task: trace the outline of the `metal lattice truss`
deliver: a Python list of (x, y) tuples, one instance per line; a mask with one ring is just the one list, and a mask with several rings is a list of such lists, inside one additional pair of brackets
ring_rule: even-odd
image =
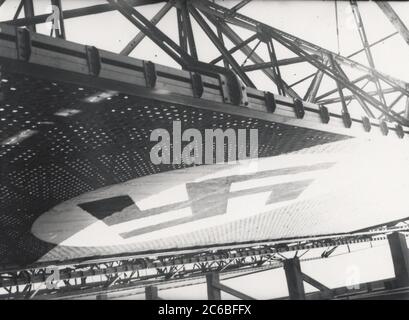
[[(209, 1), (169, 0), (150, 20), (138, 11), (138, 6), (154, 3), (155, 1), (143, 1), (107, 0), (108, 3), (77, 9), (62, 11), (61, 1), (53, 0), (52, 4), (60, 8), (62, 22), (59, 31), (54, 35), (65, 38), (65, 28), (62, 20), (117, 10), (141, 31), (120, 51), (124, 55), (129, 55), (146, 36), (155, 43), (184, 69), (204, 73), (228, 73), (232, 70), (246, 86), (256, 87), (248, 73), (256, 71), (262, 72), (276, 85), (278, 94), (322, 105), (340, 105), (342, 109), (338, 110), (348, 122), (351, 107), (358, 107), (365, 117), (382, 119), (388, 121), (395, 121), (405, 126), (409, 126), (409, 110), (407, 102), (404, 110), (397, 108), (401, 99), (409, 97), (409, 88), (408, 84), (376, 70), (370, 48), (399, 33), (408, 42), (409, 33), (405, 25), (388, 3), (377, 2), (377, 4), (396, 28), (396, 32), (373, 43), (368, 42), (363, 22), (356, 1), (350, 2), (363, 48), (345, 57), (330, 51), (237, 12), (251, 1), (244, 0), (230, 9)], [(192, 24), (192, 19), (196, 22), (219, 51), (221, 56), (210, 61), (199, 61)], [(26, 26), (35, 31), (35, 24), (46, 22), (49, 15), (34, 16), (32, 0), (22, 0), (14, 19), (5, 22), (19, 26)], [(287, 83), (280, 69), (284, 66), (306, 62), (317, 71), (291, 84)], [(159, 22), (172, 8), (176, 8), (179, 33), (179, 43), (175, 42), (156, 26)], [(334, 89), (318, 94), (324, 78), (333, 80)], [(276, 46), (282, 46), (292, 53), (292, 57), (278, 57), (275, 50)], [(364, 51), (368, 62), (368, 66), (358, 63), (351, 58)], [(243, 40), (232, 26), (244, 29), (253, 33), (249, 38)], [(251, 61), (250, 65), (240, 64), (234, 53), (242, 52), (246, 57), (244, 62)], [(257, 51), (267, 48), (269, 60), (265, 61)], [(395, 99), (388, 103), (385, 95), (398, 93)], [(296, 88), (310, 80), (307, 90), (302, 90)], [(17, 19), (23, 7), (26, 18)], [(353, 78), (347, 73), (351, 70), (360, 74)], [(234, 46), (228, 49), (224, 39), (229, 40)], [(376, 90), (370, 90), (371, 84)]]
[[(302, 261), (325, 259), (333, 256), (338, 247), (346, 247), (351, 253), (350, 245), (367, 243), (367, 249), (371, 249), (374, 243), (386, 241), (388, 235), (394, 232), (399, 232), (408, 237), (408, 224), (404, 223), (381, 226), (377, 228), (355, 233), (308, 238), (270, 243), (212, 248), (208, 250), (192, 251), (171, 254), (164, 256), (152, 256), (130, 255), (77, 262), (51, 265), (39, 263), (25, 270), (6, 270), (0, 273), (0, 299), (64, 299), (81, 296), (95, 296), (132, 290), (134, 295), (136, 290), (148, 287), (166, 285), (161, 289), (173, 288), (205, 282), (202, 275), (216, 272), (222, 278), (238, 277), (283, 267), (283, 263), (292, 256), (296, 257)], [(226, 292), (243, 299), (252, 298), (236, 291), (229, 292), (229, 287), (223, 286)], [(314, 287), (317, 282), (312, 279), (306, 279), (310, 281)], [(311, 251), (312, 255), (303, 257)], [(336, 294), (345, 294), (342, 290)], [(321, 290), (321, 285), (316, 286)]]

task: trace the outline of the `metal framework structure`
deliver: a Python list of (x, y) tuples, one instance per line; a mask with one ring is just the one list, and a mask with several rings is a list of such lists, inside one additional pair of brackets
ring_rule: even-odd
[[(267, 109), (274, 111), (276, 104), (291, 105), (299, 118), (303, 118), (305, 110), (317, 113), (323, 121), (331, 115), (339, 118), (347, 129), (355, 121), (362, 123), (365, 129), (376, 122), (384, 135), (393, 130), (400, 136), (404, 135), (403, 127), (409, 127), (409, 102), (404, 110), (397, 109), (398, 102), (405, 97), (409, 101), (409, 84), (377, 71), (371, 48), (399, 33), (409, 44), (409, 31), (389, 4), (381, 2), (376, 2), (398, 31), (373, 43), (369, 43), (357, 1), (350, 1), (363, 48), (345, 57), (325, 49), (239, 13), (251, 1), (243, 0), (230, 9), (210, 1), (169, 0), (150, 20), (138, 11), (138, 6), (151, 4), (158, 1), (134, 0), (107, 0), (107, 3), (71, 10), (64, 10), (62, 0), (50, 0), (53, 7), (58, 9), (59, 28), (49, 36), (66, 39), (64, 20), (117, 10), (140, 31), (119, 53), (124, 56), (130, 55), (146, 36), (180, 65), (182, 69), (192, 74), (193, 97), (201, 97), (207, 86), (216, 85), (209, 79), (217, 75), (222, 75), (229, 87), (227, 92), (246, 91), (246, 94), (224, 96), (224, 101), (239, 105), (249, 105), (248, 95), (263, 101)], [(219, 280), (232, 273), (246, 274), (251, 272), (280, 267), (284, 267), (291, 299), (319, 298), (362, 298), (384, 294), (401, 294), (407, 292), (409, 273), (405, 237), (395, 231), (406, 232), (408, 228), (396, 227), (395, 222), (377, 229), (351, 234), (334, 235), (330, 237), (298, 239), (279, 243), (259, 243), (233, 248), (211, 248), (165, 256), (150, 257), (134, 256), (108, 257), (102, 261), (70, 261), (51, 270), (58, 270), (58, 278), (51, 279), (60, 281), (60, 289), (44, 287), (54, 275), (50, 273), (50, 265), (36, 265), (24, 270), (6, 270), (0, 274), (0, 287), (5, 289), (1, 298), (65, 298), (79, 295), (96, 295), (103, 299), (107, 293), (146, 287), (146, 298), (159, 298), (157, 287), (166, 283), (202, 280), (206, 274), (209, 299), (221, 299), (221, 290), (243, 299), (251, 299), (247, 295), (221, 284)], [(288, 260), (279, 253), (293, 251), (307, 251), (313, 248), (324, 248), (317, 258), (326, 259), (339, 246), (360, 242), (385, 241), (386, 234), (391, 247), (396, 277), (385, 281), (363, 285), (359, 291), (345, 288), (331, 289), (301, 272), (299, 255)], [(36, 33), (36, 25), (47, 22), (51, 14), (35, 15), (33, 0), (21, 0), (13, 19), (2, 23), (27, 28), (32, 33)], [(193, 30), (193, 20), (199, 26), (218, 50), (221, 56), (209, 61), (200, 61)], [(175, 42), (156, 26), (172, 8), (176, 8), (179, 37), (179, 43)], [(305, 63), (315, 68), (315, 72), (291, 84), (287, 83), (283, 69), (285, 65)], [(269, 93), (260, 95), (249, 73), (259, 71), (266, 75), (276, 87), (277, 97)], [(155, 86), (157, 80), (154, 65), (147, 63), (142, 66), (147, 86)], [(100, 53), (89, 47), (87, 53), (90, 70), (97, 75), (101, 67), (99, 63), (93, 64)], [(362, 119), (353, 119), (350, 114), (352, 100), (365, 113)], [(333, 81), (335, 89), (319, 93), (324, 77)], [(351, 58), (362, 52), (366, 54), (368, 66), (358, 63)], [(303, 282), (309, 283), (318, 289), (319, 293), (305, 294)], [(253, 33), (245, 40), (234, 30), (237, 26)], [(277, 46), (285, 48), (292, 53), (290, 57), (278, 57)], [(340, 109), (327, 113), (325, 106), (334, 104), (341, 105)], [(267, 49), (269, 60), (264, 60), (257, 51), (263, 48)], [(397, 98), (389, 103), (385, 96), (391, 93), (398, 93)], [(298, 89), (300, 84), (310, 81), (305, 92)], [(20, 29), (19, 41), (27, 40), (27, 35)], [(351, 69), (361, 74), (353, 79), (348, 73)], [(308, 110), (309, 103), (321, 106), (318, 110)], [(245, 61), (240, 64), (237, 51), (245, 55)], [(372, 85), (376, 90), (361, 85), (364, 81)], [(234, 45), (230, 48), (226, 47), (226, 39)], [(24, 19), (19, 17), (24, 10)], [(1, 0), (0, 7), (7, 1)]]
[[(68, 263), (52, 266), (45, 264), (33, 265), (31, 269), (3, 271), (0, 278), (1, 299), (66, 299), (78, 297), (96, 297), (101, 300), (115, 294), (132, 295), (145, 292), (147, 299), (158, 299), (158, 289), (163, 290), (208, 282), (208, 298), (212, 300), (221, 300), (221, 290), (241, 299), (254, 299), (249, 296), (220, 283), (220, 281), (283, 267), (286, 275), (290, 299), (343, 299), (351, 296), (358, 299), (381, 294), (395, 294), (397, 289), (403, 290), (400, 294), (406, 294), (409, 276), (409, 265), (404, 257), (409, 255), (409, 251), (406, 244), (409, 228), (405, 226), (384, 226), (359, 233), (300, 239), (275, 243), (262, 243), (225, 248), (211, 248), (197, 252), (191, 250), (184, 253), (170, 253), (166, 256), (124, 256)], [(361, 243), (368, 243), (367, 251), (371, 249), (374, 243), (389, 241), (396, 277), (357, 285), (352, 288), (345, 287), (330, 289), (320, 282), (301, 272), (301, 262), (331, 258), (337, 249), (345, 245), (351, 253), (350, 245)], [(304, 281), (319, 289), (317, 293), (305, 294)], [(302, 258), (309, 251), (315, 251), (309, 258)]]
[[(407, 41), (409, 32), (406, 27), (388, 3), (384, 2), (376, 2), (398, 31), (369, 44), (357, 1), (350, 1), (353, 13), (364, 48), (345, 57), (325, 49), (239, 13), (250, 1), (242, 1), (234, 7), (229, 9), (209, 1), (196, 1), (172, 0), (166, 3), (150, 21), (138, 11), (138, 6), (151, 4), (156, 1), (140, 1), (110, 0), (105, 4), (64, 11), (60, 1), (52, 1), (53, 5), (59, 8), (60, 15), (61, 33), (55, 36), (65, 38), (64, 20), (88, 15), (117, 10), (141, 31), (119, 52), (124, 55), (129, 55), (146, 36), (163, 50), (183, 68), (187, 70), (210, 73), (225, 73), (231, 70), (249, 87), (255, 87), (248, 73), (255, 71), (261, 71), (276, 85), (278, 94), (322, 105), (340, 104), (342, 108), (335, 113), (342, 113), (348, 123), (350, 103), (355, 100), (367, 117), (384, 119), (397, 122), (408, 127), (407, 110), (396, 110), (399, 100), (409, 96), (408, 84), (376, 70), (371, 48), (399, 33)], [(221, 54), (218, 58), (208, 61), (199, 60), (193, 32), (192, 19), (198, 24)], [(50, 15), (35, 16), (31, 0), (21, 2), (14, 19), (6, 22), (17, 26), (27, 26), (34, 31), (36, 24), (45, 22)], [(292, 84), (287, 83), (281, 67), (299, 63), (306, 63), (315, 68), (316, 72)], [(174, 7), (176, 8), (179, 30), (179, 44), (175, 42), (157, 27), (158, 22)], [(320, 86), (325, 76), (333, 80), (336, 88), (318, 95)], [(293, 57), (277, 57), (275, 47), (278, 45), (287, 48)], [(231, 26), (236, 26), (250, 31), (254, 34), (244, 40)], [(368, 61), (368, 66), (358, 63), (351, 58), (364, 51)], [(269, 61), (264, 61), (258, 53), (264, 47), (268, 49)], [(311, 80), (306, 92), (297, 91), (298, 84)], [(234, 55), (238, 50), (247, 57), (242, 65)], [(386, 94), (400, 93), (396, 99), (387, 104)], [(352, 80), (347, 69), (358, 71), (361, 75)], [(225, 44), (225, 38), (233, 43), (234, 47), (228, 49)], [(17, 18), (24, 7), (25, 18)], [(376, 89), (373, 91), (368, 84), (373, 84)], [(248, 60), (254, 64), (245, 65)], [(223, 62), (223, 67), (219, 66), (219, 62)], [(338, 96), (333, 97), (337, 92)], [(364, 86), (360, 85), (367, 82)]]

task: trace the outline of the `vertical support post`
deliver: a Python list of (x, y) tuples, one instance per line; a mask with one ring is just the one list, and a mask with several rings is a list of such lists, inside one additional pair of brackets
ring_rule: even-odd
[[(25, 0), (23, 1), (24, 7), (24, 12), (25, 18), (31, 18), (35, 16), (33, 0)], [(27, 26), (28, 29), (33, 32), (36, 32), (36, 25), (35, 24)]]
[(289, 298), (292, 300), (305, 300), (305, 292), (302, 273), (299, 258), (295, 256), (295, 258), (284, 260), (284, 269), (287, 281), (288, 290), (289, 294)]
[(220, 279), (219, 274), (214, 272), (215, 273), (210, 273), (206, 274), (208, 300), (221, 300), (221, 290), (215, 287), (214, 284), (218, 284), (220, 283)]
[(404, 234), (397, 232), (388, 235), (388, 240), (390, 248), (395, 273), (395, 277), (396, 285), (399, 287), (409, 286), (409, 253), (406, 241)]
[(159, 300), (158, 293), (158, 288), (153, 286), (149, 286), (145, 288), (145, 294), (146, 300)]

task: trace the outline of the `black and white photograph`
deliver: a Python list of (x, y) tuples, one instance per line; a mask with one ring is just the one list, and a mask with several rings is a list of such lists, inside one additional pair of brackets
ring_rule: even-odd
[(290, 300), (409, 300), (409, 39), (409, 1), (167, 0), (0, 0), (0, 300), (135, 300), (137, 308), (150, 307), (153, 319), (188, 319), (222, 316), (238, 319), (262, 319), (256, 300)]

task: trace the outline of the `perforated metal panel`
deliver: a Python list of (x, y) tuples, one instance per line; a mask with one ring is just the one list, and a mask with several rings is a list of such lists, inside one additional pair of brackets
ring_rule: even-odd
[(154, 143), (149, 141), (150, 133), (157, 128), (172, 129), (172, 121), (181, 120), (183, 129), (196, 128), (201, 130), (214, 128), (259, 129), (259, 157), (273, 156), (348, 138), (337, 134), (231, 115), (223, 112), (215, 112), (156, 102), (118, 93), (104, 93), (95, 89), (37, 79), (16, 74), (3, 74), (1, 78), (0, 124), (0, 263), (26, 265), (35, 261), (54, 246), (41, 241), (31, 235), (30, 230), (32, 224), (39, 215), (59, 203), (98, 188), (127, 181), (134, 178), (186, 167), (185, 165), (153, 165), (148, 155)]

